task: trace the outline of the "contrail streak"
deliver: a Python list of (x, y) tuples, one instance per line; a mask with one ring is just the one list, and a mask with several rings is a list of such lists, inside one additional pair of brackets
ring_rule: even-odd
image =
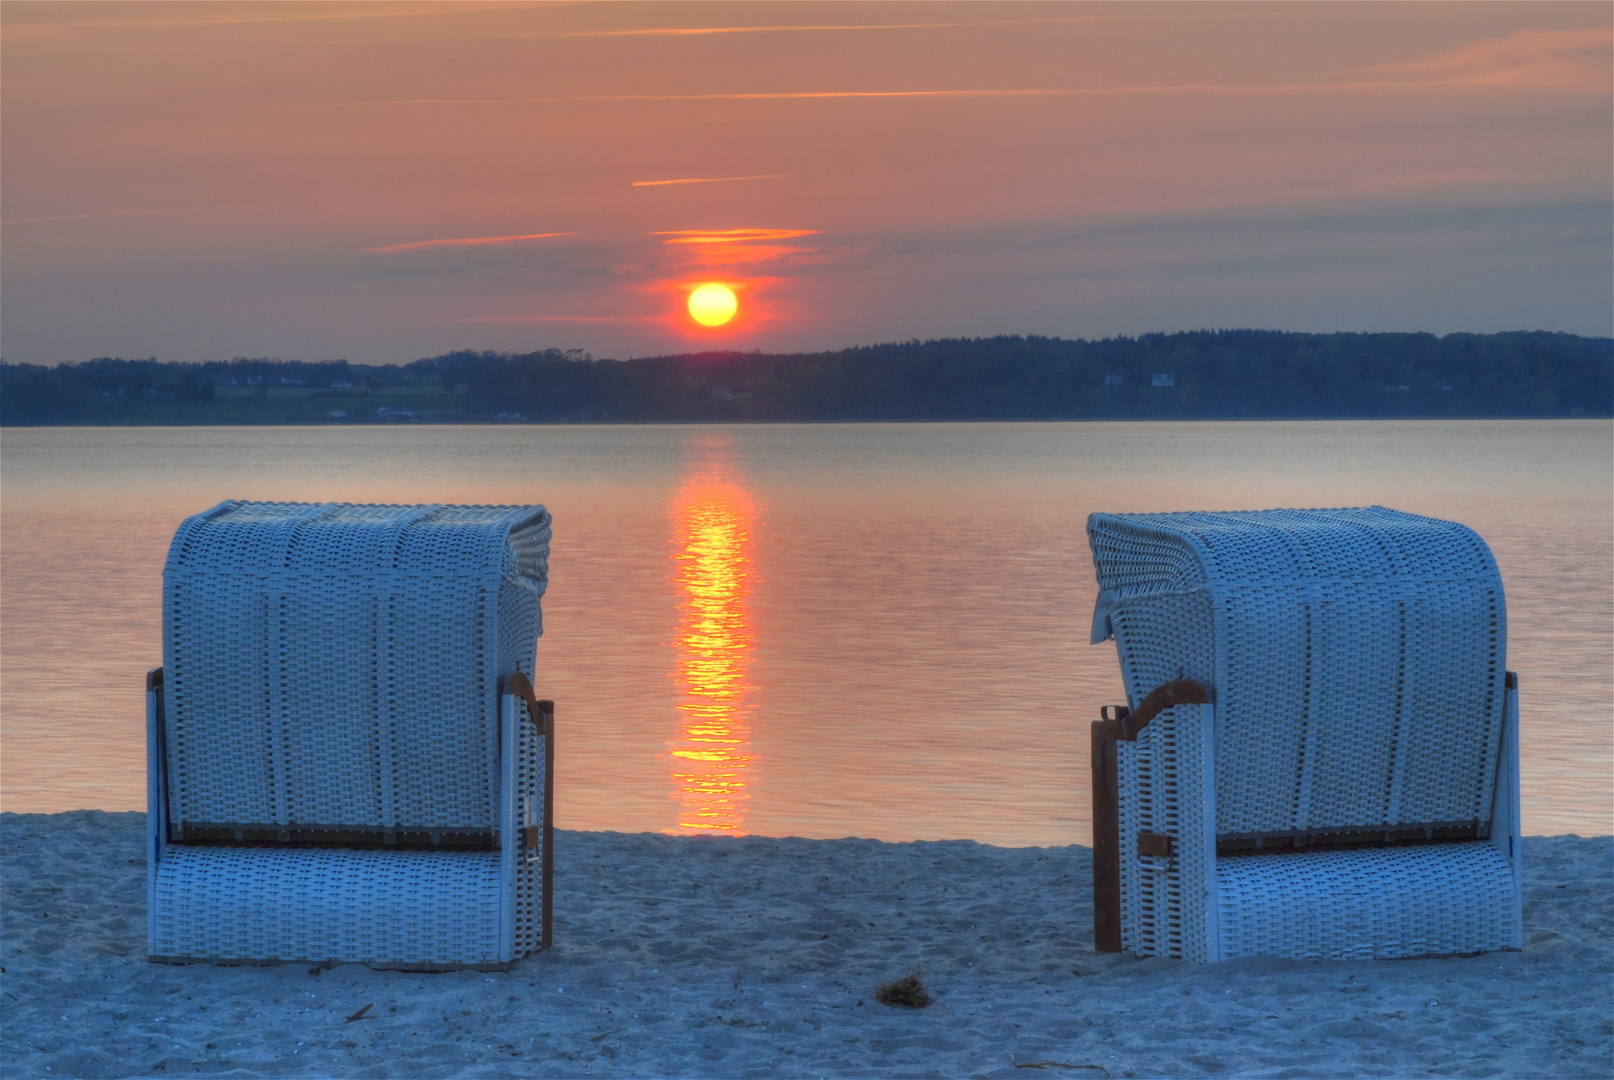
[(1431, 91), (1540, 90), (1546, 92), (1572, 93), (1605, 92), (1603, 88), (1589, 84), (1554, 82), (1520, 82), (1499, 86), (1467, 80), (1414, 81), (1287, 84), (1218, 84), (1109, 87), (867, 91), (859, 90), (597, 95), (530, 98), (442, 98), (386, 99), (369, 101), (288, 103), (321, 107), (504, 106), (602, 103), (791, 100), (1109, 97), (1144, 95), (1227, 95), (1392, 93)]
[(635, 322), (658, 321), (652, 317), (633, 316), (625, 317), (603, 316), (575, 316), (537, 315), (535, 316), (494, 316), (451, 318), (440, 321), (484, 323), (560, 322)]
[(739, 228), (724, 230), (674, 230), (653, 232), (647, 235), (672, 237), (665, 244), (721, 244), (744, 243), (760, 240), (782, 240), (818, 234), (821, 230), (792, 229)]
[(1263, 18), (1274, 17), (1273, 13), (1263, 12), (1233, 13), (1219, 12), (1197, 14), (1175, 13), (1171, 15), (1116, 14), (1024, 19), (881, 24), (813, 24), (698, 27), (670, 27), (606, 30), (514, 32), (500, 35), (509, 38), (597, 38), (646, 36), (653, 37), (670, 37), (739, 34), (952, 29), (966, 29), (1108, 22), (1159, 21), (1167, 19), (1190, 19)]
[(0, 220), (0, 225), (11, 225), (29, 223), (45, 223), (143, 216), (165, 215), (198, 212), (206, 208), (180, 208), (176, 209), (158, 209), (100, 212), (47, 216), (26, 217)]
[(788, 174), (759, 174), (748, 176), (738, 176), (715, 178), (685, 178), (665, 180), (641, 181), (632, 182), (631, 186), (636, 187), (700, 184), (717, 183), (787, 177)]
[(546, 238), (574, 236), (580, 234), (573, 232), (553, 232), (547, 233), (490, 237), (437, 239), (364, 249), (362, 251), (368, 253), (385, 253), (439, 246), (464, 246), (505, 243)]

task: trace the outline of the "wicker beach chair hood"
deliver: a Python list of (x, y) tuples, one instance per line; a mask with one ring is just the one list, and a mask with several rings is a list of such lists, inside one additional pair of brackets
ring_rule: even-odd
[(552, 708), (531, 693), (550, 538), (550, 516), (542, 506), (394, 506), (230, 501), (184, 521), (173, 539), (164, 573), (164, 666), (148, 676), (150, 956), (165, 960), (347, 960), (394, 965), (502, 965), (548, 943), (553, 747)]
[(1095, 861), (1119, 875), (1120, 934), (1129, 950), (1203, 960), (1247, 955), (1403, 956), (1516, 946), (1519, 931), (1516, 690), (1506, 668), (1506, 615), (1501, 576), (1484, 540), (1463, 525), (1377, 507), (1344, 509), (1091, 515), (1087, 525), (1099, 584), (1091, 640), (1115, 639), (1129, 705), (1094, 728), (1095, 793), (1114, 775), (1119, 801), (1113, 837), (1095, 836)]

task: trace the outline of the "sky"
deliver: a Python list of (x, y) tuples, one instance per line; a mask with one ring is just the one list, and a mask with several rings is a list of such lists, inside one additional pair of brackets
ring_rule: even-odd
[[(574, 349), (614, 358), (716, 349), (806, 351), (920, 338), (1030, 334), (1091, 338), (1213, 328), (1331, 331), (1614, 331), (1614, 6), (1607, 3), (1055, 3), (59, 4), (7, 2), (0, 4), (0, 347), (6, 362), (61, 363), (111, 355), (193, 361), (241, 356), (399, 364), (457, 349)], [(732, 322), (705, 329), (686, 312), (688, 292), (705, 281), (727, 284), (739, 299)]]

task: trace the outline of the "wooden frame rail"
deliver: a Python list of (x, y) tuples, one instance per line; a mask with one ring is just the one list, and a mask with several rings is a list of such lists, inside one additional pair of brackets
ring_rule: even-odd
[[(1118, 751), (1118, 741), (1135, 741), (1139, 733), (1163, 710), (1181, 704), (1203, 704), (1209, 701), (1208, 688), (1190, 679), (1179, 679), (1161, 685), (1147, 695), (1134, 711), (1126, 706), (1106, 706), (1101, 709), (1101, 719), (1091, 724), (1091, 753), (1093, 808), (1093, 887), (1095, 951), (1122, 952)], [(1140, 843), (1149, 849), (1145, 854), (1170, 854), (1170, 839), (1149, 834), (1147, 839), (1140, 837)]]
[(526, 704), (528, 716), (544, 739), (544, 785), (541, 818), (538, 835), (523, 829), (523, 848), (538, 846), (540, 850), (541, 935), (540, 951), (552, 946), (554, 803), (554, 717), (555, 703), (550, 699), (537, 699), (530, 679), (523, 672), (515, 671), (508, 680), (507, 689)]

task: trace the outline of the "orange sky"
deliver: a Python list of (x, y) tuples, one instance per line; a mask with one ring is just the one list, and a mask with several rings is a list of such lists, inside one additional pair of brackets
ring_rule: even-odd
[[(1303, 330), (1550, 330), (1610, 334), (1614, 8), (1607, 4), (362, 4), (5, 4), (0, 37), (0, 299), (5, 360), (50, 363), (112, 354), (191, 360), (247, 355), (398, 363), (456, 348), (584, 348), (605, 357), (705, 348), (817, 349), (917, 337), (1033, 333), (1089, 337), (1236, 325)], [(732, 285), (741, 313), (727, 328), (700, 331), (683, 310), (687, 289), (708, 279)]]

